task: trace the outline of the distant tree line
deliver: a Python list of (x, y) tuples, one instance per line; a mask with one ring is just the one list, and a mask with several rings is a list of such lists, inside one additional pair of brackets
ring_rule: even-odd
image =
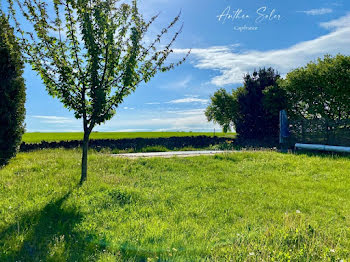
[(219, 89), (211, 98), (211, 103), (207, 108), (205, 113), (208, 120), (219, 124), (225, 133), (233, 129), (237, 132), (239, 138), (246, 139), (277, 139), (279, 132), (279, 111), (285, 109), (291, 119), (301, 118), (310, 120), (312, 119), (323, 118), (331, 120), (342, 120), (350, 118), (350, 56), (339, 55), (333, 57), (327, 54), (323, 59), (319, 58), (316, 62), (310, 62), (304, 67), (298, 68), (288, 73), (284, 80), (274, 68), (262, 68), (244, 76), (243, 86), (235, 89), (230, 93), (224, 89)]

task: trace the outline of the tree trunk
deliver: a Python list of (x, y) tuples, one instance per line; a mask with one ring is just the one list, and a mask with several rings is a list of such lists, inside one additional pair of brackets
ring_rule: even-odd
[(85, 130), (84, 135), (82, 151), (82, 168), (80, 184), (81, 186), (87, 179), (87, 171), (88, 153), (88, 148), (89, 138), (90, 132), (86, 131)]

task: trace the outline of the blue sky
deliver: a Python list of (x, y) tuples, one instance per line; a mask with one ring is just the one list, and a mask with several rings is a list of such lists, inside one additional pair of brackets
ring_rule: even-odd
[[(147, 84), (142, 84), (133, 94), (129, 96), (119, 108), (115, 117), (104, 125), (96, 127), (94, 131), (211, 131), (220, 127), (207, 122), (204, 113), (210, 97), (219, 87), (230, 90), (241, 85), (243, 74), (258, 68), (271, 66), (277, 69), (283, 76), (291, 70), (327, 53), (334, 55), (338, 53), (350, 55), (350, 2), (346, 0), (300, 0), (296, 1), (284, 0), (247, 0), (243, 1), (229, 0), (141, 0), (140, 7), (146, 19), (161, 12), (156, 24), (151, 28), (150, 35), (154, 34), (182, 10), (181, 20), (184, 24), (183, 32), (174, 46), (175, 52), (173, 59), (180, 58), (192, 47), (192, 53), (186, 64), (170, 72), (160, 74)], [(27, 107), (26, 126), (28, 132), (38, 131), (43, 132), (59, 131), (66, 132), (83, 130), (81, 120), (74, 119), (73, 113), (65, 109), (62, 104), (48, 95), (39, 77), (27, 66), (24, 76), (27, 88)]]

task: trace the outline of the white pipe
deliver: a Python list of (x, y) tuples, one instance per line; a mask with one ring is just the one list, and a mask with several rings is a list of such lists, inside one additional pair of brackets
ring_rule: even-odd
[(317, 144), (304, 144), (296, 143), (295, 146), (295, 148), (306, 149), (311, 150), (328, 151), (341, 152), (345, 152), (350, 153), (350, 147), (334, 146), (325, 145)]

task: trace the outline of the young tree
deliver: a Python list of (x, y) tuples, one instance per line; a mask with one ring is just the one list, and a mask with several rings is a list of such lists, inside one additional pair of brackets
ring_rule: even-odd
[(25, 104), (25, 87), (24, 80), (22, 76), (23, 72), (23, 64), (22, 57), (19, 46), (14, 35), (13, 28), (11, 28), (5, 16), (0, 11), (0, 166), (6, 164), (11, 157), (15, 156), (21, 142), (21, 139), (24, 132)]
[[(146, 22), (140, 13), (137, 4), (137, 0), (132, 0), (130, 4), (122, 3), (118, 0), (53, 0), (53, 5), (50, 10), (46, 0), (8, 0), (9, 12), (16, 25), (21, 37), (27, 60), (32, 66), (35, 71), (39, 72), (50, 95), (58, 98), (69, 110), (73, 110), (76, 118), (83, 120), (84, 137), (83, 142), (81, 184), (87, 179), (87, 157), (89, 136), (95, 126), (101, 124), (110, 119), (115, 115), (117, 107), (122, 103), (124, 98), (133, 92), (141, 82), (147, 82), (159, 72), (165, 72), (184, 62), (187, 56), (178, 62), (165, 65), (168, 56), (173, 52), (171, 48), (181, 31), (182, 26), (163, 47), (159, 48), (160, 41), (179, 21), (180, 14), (151, 41), (146, 45), (145, 35), (153, 22), (157, 19), (158, 14)], [(25, 32), (15, 12), (19, 10), (21, 15), (33, 26), (33, 32)], [(49, 14), (55, 14), (52, 18)]]
[(228, 93), (225, 89), (220, 89), (214, 93), (214, 94), (211, 98), (211, 104), (207, 108), (205, 112), (208, 121), (212, 121), (218, 124), (223, 128), (223, 132), (226, 133), (232, 130), (239, 117), (239, 106), (237, 96), (245, 90), (241, 87), (236, 90), (232, 90), (232, 94)]

